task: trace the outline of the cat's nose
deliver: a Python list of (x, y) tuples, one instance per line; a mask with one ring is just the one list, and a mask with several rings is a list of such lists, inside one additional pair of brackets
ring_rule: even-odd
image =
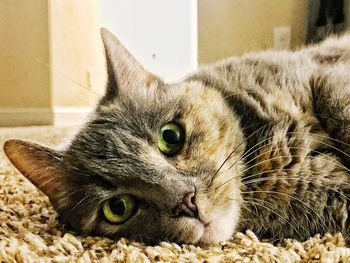
[(190, 192), (190, 193), (185, 194), (183, 198), (182, 203), (173, 210), (174, 215), (177, 216), (186, 216), (194, 218), (198, 217), (198, 210), (195, 201), (195, 194), (194, 192)]

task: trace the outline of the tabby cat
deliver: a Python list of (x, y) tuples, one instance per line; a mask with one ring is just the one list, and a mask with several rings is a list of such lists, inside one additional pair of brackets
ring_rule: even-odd
[(57, 151), (31, 142), (14, 139), (5, 142), (4, 149), (8, 157), (21, 173), (49, 197), (61, 220), (80, 233), (107, 236), (114, 238), (124, 237), (149, 243), (165, 240), (181, 243), (207, 244), (229, 239), (235, 231), (250, 229), (261, 237), (305, 239), (315, 234), (343, 232), (346, 238), (350, 237), (349, 201), (350, 193), (350, 35), (329, 39), (321, 44), (309, 47), (296, 52), (270, 51), (230, 58), (213, 65), (201, 68), (180, 82), (166, 83), (145, 70), (110, 32), (102, 28), (102, 37), (106, 51), (108, 75), (107, 89), (89, 120), (64, 150)]

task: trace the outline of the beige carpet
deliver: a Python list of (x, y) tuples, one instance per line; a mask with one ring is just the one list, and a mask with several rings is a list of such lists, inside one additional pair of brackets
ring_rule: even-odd
[[(285, 246), (274, 246), (267, 242), (260, 242), (252, 232), (236, 234), (231, 241), (225, 242), (205, 248), (198, 247), (191, 245), (177, 245), (163, 242), (157, 246), (146, 246), (124, 239), (113, 241), (106, 238), (92, 237), (83, 237), (67, 231), (57, 222), (55, 213), (46, 197), (37, 190), (11, 166), (1, 150), (0, 155), (0, 262), (122, 262), (261, 262), (350, 262), (350, 248), (347, 248), (342, 236), (339, 234), (335, 236), (328, 235), (324, 237), (316, 236), (303, 243), (292, 240), (287, 240)], [(52, 146), (62, 141), (62, 139), (73, 132), (72, 128), (35, 127), (31, 128), (0, 128), (0, 145), (8, 138), (20, 138), (29, 139)]]

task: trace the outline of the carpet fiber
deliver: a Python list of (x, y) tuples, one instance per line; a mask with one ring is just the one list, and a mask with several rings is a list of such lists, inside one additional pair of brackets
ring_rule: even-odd
[[(284, 245), (275, 246), (267, 242), (260, 242), (252, 232), (238, 233), (229, 241), (204, 248), (188, 245), (180, 245), (163, 242), (156, 246), (147, 246), (124, 239), (113, 241), (107, 238), (93, 237), (83, 237), (65, 230), (56, 220), (56, 214), (46, 197), (12, 167), (1, 149), (0, 154), (0, 262), (120, 262), (153, 262), (157, 261), (172, 262), (350, 262), (350, 248), (347, 248), (341, 233), (334, 236), (328, 235), (324, 237), (316, 236), (302, 243), (294, 240), (286, 240)], [(57, 145), (65, 137), (74, 132), (73, 128), (34, 127), (30, 128), (0, 128), (0, 145), (8, 138), (20, 138), (32, 140), (51, 146)]]

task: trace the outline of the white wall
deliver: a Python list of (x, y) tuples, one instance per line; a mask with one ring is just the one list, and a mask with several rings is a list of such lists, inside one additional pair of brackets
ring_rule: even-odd
[(102, 25), (114, 33), (134, 56), (143, 64), (145, 68), (167, 80), (174, 80), (193, 70), (197, 67), (197, 0), (104, 0), (100, 0), (98, 3)]

